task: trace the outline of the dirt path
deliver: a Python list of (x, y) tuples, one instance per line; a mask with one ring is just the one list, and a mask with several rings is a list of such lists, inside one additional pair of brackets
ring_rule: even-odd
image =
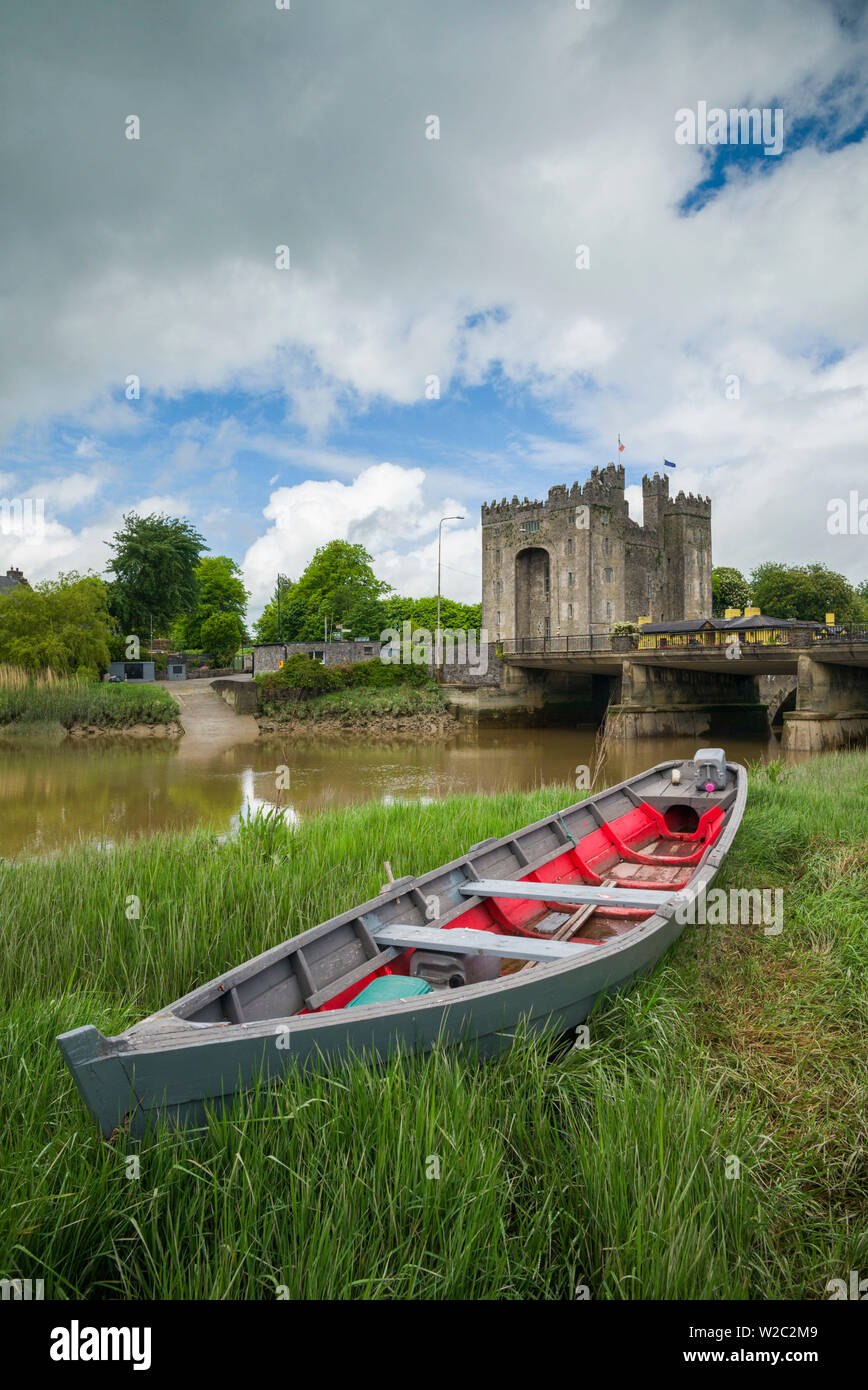
[(181, 756), (206, 756), (230, 747), (256, 740), (259, 734), (257, 722), (252, 715), (238, 715), (211, 686), (208, 680), (160, 682), (178, 702), (181, 710), (180, 719), (184, 732), (179, 751)]

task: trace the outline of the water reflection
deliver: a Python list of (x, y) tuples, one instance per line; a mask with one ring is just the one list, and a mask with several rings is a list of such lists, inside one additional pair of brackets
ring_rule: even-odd
[(256, 779), (265, 784), (266, 789), (273, 789), (277, 780), (273, 770), (265, 772), (256, 772), (250, 767), (243, 770), (240, 778), (242, 798), (242, 805), (239, 813), (232, 818), (230, 830), (234, 833), (242, 821), (253, 819), (259, 814), (275, 817), (290, 825), (298, 825), (299, 815), (295, 808), (275, 795), (273, 800), (256, 794)]
[[(237, 825), (240, 817), (278, 806), (291, 824), (313, 812), (371, 799), (392, 802), (440, 799), (454, 793), (525, 789), (552, 781), (575, 783), (577, 767), (594, 762), (594, 734), (590, 729), (485, 729), (462, 732), (446, 743), (326, 741), (301, 745), (264, 740), (180, 757), (179, 745), (145, 742), (0, 743), (0, 856), (45, 854), (81, 841), (109, 845), (128, 837), (203, 825), (225, 834)], [(696, 740), (646, 740), (616, 747), (608, 759), (607, 780), (612, 783), (668, 758), (693, 755)], [(781, 757), (778, 740), (723, 740), (729, 756), (741, 761)], [(289, 790), (278, 791), (278, 768), (289, 768)]]

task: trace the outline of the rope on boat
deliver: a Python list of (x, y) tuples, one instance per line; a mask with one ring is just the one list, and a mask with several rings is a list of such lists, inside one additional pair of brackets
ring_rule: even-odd
[(563, 829), (565, 834), (571, 843), (573, 848), (577, 849), (577, 842), (569, 830), (565, 823), (561, 812), (557, 811), (555, 814)]

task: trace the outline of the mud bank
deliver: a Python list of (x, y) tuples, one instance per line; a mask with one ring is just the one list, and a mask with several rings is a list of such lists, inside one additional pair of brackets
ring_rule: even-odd
[(445, 710), (437, 714), (426, 713), (403, 715), (343, 715), (330, 718), (278, 720), (263, 716), (258, 719), (260, 735), (284, 737), (290, 739), (348, 738), (393, 740), (403, 738), (428, 741), (453, 737), (459, 730), (459, 722), (455, 715)]

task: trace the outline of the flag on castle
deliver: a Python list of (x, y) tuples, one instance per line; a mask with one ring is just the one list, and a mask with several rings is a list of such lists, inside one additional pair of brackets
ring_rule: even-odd
[(618, 436), (618, 449), (619, 453), (624, 451), (625, 446), (621, 443), (620, 433)]
[(676, 467), (675, 463), (664, 458), (663, 462), (665, 467), (672, 468)]

